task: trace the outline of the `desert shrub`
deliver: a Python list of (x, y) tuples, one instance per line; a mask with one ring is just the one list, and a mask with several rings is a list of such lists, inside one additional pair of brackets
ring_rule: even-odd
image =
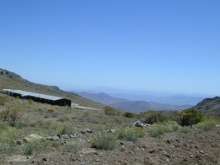
[(123, 115), (123, 116), (128, 118), (132, 118), (136, 117), (136, 114), (129, 112), (125, 112)]
[(48, 123), (48, 129), (50, 129), (54, 130), (54, 134), (55, 133), (58, 135), (71, 134), (73, 129), (72, 130), (72, 126), (71, 125), (67, 123), (63, 123), (54, 121), (52, 121)]
[(119, 115), (121, 113), (119, 111), (109, 106), (105, 106), (107, 107), (104, 107), (104, 111), (106, 115), (113, 116)]
[(30, 142), (23, 145), (23, 151), (24, 155), (29, 156), (33, 154), (34, 153), (38, 153), (36, 152), (41, 153), (43, 151), (47, 150), (52, 144), (51, 142), (44, 140), (39, 140), (31, 142)]
[(6, 122), (8, 122), (9, 125), (13, 127), (16, 126), (17, 121), (21, 118), (22, 114), (21, 109), (17, 107), (15, 108), (5, 110), (0, 113), (0, 119)]
[(191, 127), (183, 126), (185, 127), (180, 127), (180, 129), (178, 130), (181, 134), (182, 133), (186, 134), (191, 132), (192, 130), (192, 128)]
[(8, 126), (8, 125), (1, 123), (0, 124), (0, 153), (11, 153), (15, 150), (16, 146), (15, 142), (17, 131), (15, 128), (11, 127)]
[(118, 135), (118, 137), (119, 139), (123, 139), (129, 141), (135, 141), (139, 138), (144, 137), (144, 130), (141, 128), (132, 128), (129, 127), (119, 130)]
[(173, 132), (177, 131), (180, 127), (176, 122), (172, 121), (167, 121), (169, 122), (166, 122), (155, 124), (151, 127), (148, 129), (148, 133), (153, 137), (159, 137), (166, 133)]
[(194, 109), (187, 109), (189, 110), (182, 111), (179, 115), (177, 121), (181, 126), (191, 126), (200, 122), (203, 120), (203, 114), (201, 112)]
[(26, 144), (25, 145), (23, 149), (24, 155), (29, 156), (33, 154), (33, 148), (32, 144), (28, 144), (30, 143)]
[(64, 146), (64, 150), (65, 152), (76, 153), (79, 151), (80, 151), (81, 148), (80, 143), (79, 141), (73, 141), (68, 143)]
[(16, 138), (17, 130), (16, 128), (10, 127), (2, 123), (0, 125), (0, 143), (4, 143), (13, 144)]
[(48, 111), (49, 113), (53, 113), (54, 111), (54, 109), (48, 109)]
[(160, 112), (146, 112), (144, 113), (143, 114), (145, 123), (152, 124), (160, 122), (163, 122), (167, 120), (167, 117)]
[(103, 132), (100, 133), (96, 135), (96, 138), (95, 136), (93, 140), (92, 138), (91, 144), (93, 148), (104, 150), (113, 150), (115, 147), (117, 143), (117, 140), (115, 135)]
[(217, 122), (213, 119), (209, 119), (204, 121), (203, 121), (197, 124), (196, 126), (197, 128), (202, 130), (207, 131), (211, 129), (216, 127)]
[(1, 143), (0, 144), (0, 154), (10, 154), (15, 151), (16, 145), (15, 144)]
[(6, 101), (7, 101), (6, 97), (0, 96), (0, 105), (3, 105), (1, 106), (5, 105)]

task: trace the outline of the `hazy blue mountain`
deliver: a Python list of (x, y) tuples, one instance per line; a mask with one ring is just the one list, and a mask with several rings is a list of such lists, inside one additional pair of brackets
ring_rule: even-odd
[(99, 102), (103, 104), (112, 106), (113, 107), (124, 111), (131, 112), (137, 112), (135, 113), (141, 112), (153, 110), (154, 111), (169, 111), (180, 110), (185, 109), (191, 107), (190, 105), (180, 106), (171, 105), (167, 104), (163, 104), (155, 102), (139, 101), (133, 101), (126, 99), (114, 97), (105, 93), (98, 93), (84, 92), (80, 92), (79, 95), (80, 95), (87, 98), (97, 102)]
[(100, 87), (101, 88), (97, 88), (88, 90), (80, 90), (82, 91), (86, 91), (89, 93), (106, 93), (111, 96), (117, 98), (122, 98), (133, 101), (142, 100), (150, 102), (162, 103), (163, 104), (176, 105), (180, 106), (189, 105), (193, 106), (197, 104), (204, 99), (208, 97), (213, 97), (213, 96), (198, 94), (179, 94), (164, 92), (147, 91), (141, 90), (130, 90), (116, 89), (112, 88)]

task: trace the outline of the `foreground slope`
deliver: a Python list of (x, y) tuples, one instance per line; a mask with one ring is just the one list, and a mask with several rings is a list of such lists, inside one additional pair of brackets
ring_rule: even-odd
[[(128, 118), (123, 115), (108, 115), (103, 111), (92, 111), (82, 110), (66, 107), (53, 106), (7, 96), (0, 93), (1, 102), (0, 103), (0, 112), (4, 117), (0, 116), (0, 165), (62, 165), (60, 164), (68, 165), (134, 165), (193, 165), (197, 164), (202, 165), (216, 165), (220, 164), (220, 127), (214, 126), (206, 130), (196, 128), (184, 128), (178, 127), (173, 123), (175, 127), (172, 132), (168, 132), (158, 137), (151, 136), (152, 131), (156, 131), (154, 125), (142, 128), (144, 134), (137, 139), (132, 139), (137, 135), (131, 132), (125, 136), (127, 138), (119, 138), (118, 133), (124, 130), (136, 129), (130, 125), (139, 118)], [(116, 147), (112, 150), (105, 150), (92, 147), (92, 141), (104, 133), (106, 134), (95, 141), (103, 147), (114, 145)], [(12, 115), (14, 111), (19, 113), (13, 127), (10, 120), (4, 120), (8, 113), (1, 113), (9, 111)]]
[(15, 73), (0, 68), (0, 90), (6, 88), (15, 89), (26, 90), (28, 91), (41, 93), (51, 95), (60, 96), (68, 98), (72, 100), (73, 102), (84, 106), (101, 107), (101, 104), (99, 104), (95, 102), (88, 99), (82, 97), (77, 94), (63, 91), (57, 87), (53, 86), (48, 86), (34, 83), (27, 80), (26, 80), (19, 75)]

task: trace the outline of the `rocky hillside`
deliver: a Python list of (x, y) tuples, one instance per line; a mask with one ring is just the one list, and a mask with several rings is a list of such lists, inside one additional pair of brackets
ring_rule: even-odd
[(195, 109), (199, 110), (207, 114), (214, 115), (219, 115), (220, 117), (220, 97), (216, 97), (212, 98), (209, 98), (205, 99), (199, 103), (195, 106)]
[(40, 93), (58, 96), (61, 96), (66, 97), (72, 100), (73, 102), (84, 106), (101, 107), (102, 105), (90, 100), (80, 96), (80, 95), (77, 94), (72, 92), (67, 92), (62, 90), (55, 86), (50, 86), (38, 84), (31, 82), (23, 78), (19, 75), (10, 71), (3, 69), (0, 68), (0, 90), (6, 88), (15, 89), (26, 90), (34, 92), (38, 92)]

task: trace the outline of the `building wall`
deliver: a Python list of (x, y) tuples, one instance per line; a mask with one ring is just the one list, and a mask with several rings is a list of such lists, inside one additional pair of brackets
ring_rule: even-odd
[(41, 98), (30, 96), (28, 96), (22, 97), (21, 94), (10, 92), (6, 92), (6, 94), (7, 94), (14, 97), (18, 97), (24, 99), (30, 99), (37, 102), (51, 104), (51, 105), (66, 106), (71, 106), (71, 100), (67, 99), (53, 100), (52, 100)]

